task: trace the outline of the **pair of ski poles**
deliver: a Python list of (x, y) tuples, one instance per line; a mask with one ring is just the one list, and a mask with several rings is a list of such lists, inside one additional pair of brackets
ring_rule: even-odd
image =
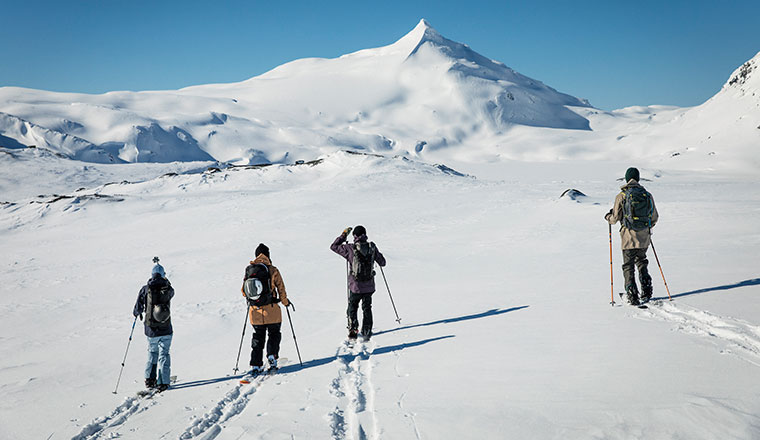
[[(610, 261), (610, 269), (611, 291), (611, 300), (610, 304), (614, 306), (615, 303), (614, 298), (613, 270), (612, 243), (612, 224), (608, 223), (609, 231), (609, 239)], [(673, 301), (672, 300), (668, 285), (666, 280), (658, 257), (656, 251), (654, 244), (651, 238), (651, 230), (650, 232), (650, 241), (662, 278), (668, 294), (669, 300)]]
[[(285, 307), (287, 314), (297, 353), (299, 359), (299, 363), (302, 368), (303, 365), (298, 345), (296, 336), (292, 322), (291, 316), (289, 311), (289, 307), (293, 307), (295, 313), (295, 307), (292, 302), (289, 302), (288, 306)], [(246, 311), (243, 329), (235, 366), (233, 370), (236, 375), (238, 371), (239, 359), (241, 354), (244, 337), (248, 322), (249, 310), (248, 306), (246, 304)]]

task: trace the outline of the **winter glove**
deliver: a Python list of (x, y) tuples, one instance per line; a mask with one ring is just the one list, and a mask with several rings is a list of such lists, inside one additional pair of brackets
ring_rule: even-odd
[(348, 227), (345, 229), (344, 230), (342, 234), (343, 235), (347, 236), (352, 230), (352, 227)]
[(292, 308), (295, 313), (295, 307), (293, 303), (291, 302), (293, 301), (288, 300), (288, 305), (287, 303), (286, 308), (288, 307), (292, 307)]
[(610, 219), (613, 213), (613, 209), (609, 209), (611, 210), (606, 214), (604, 218), (609, 222)]

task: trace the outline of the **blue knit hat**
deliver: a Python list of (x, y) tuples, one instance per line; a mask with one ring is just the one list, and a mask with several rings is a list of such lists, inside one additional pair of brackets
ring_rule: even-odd
[(161, 277), (165, 277), (165, 272), (163, 267), (159, 264), (155, 264), (155, 266), (153, 267), (151, 275), (154, 276), (157, 274), (161, 276)]

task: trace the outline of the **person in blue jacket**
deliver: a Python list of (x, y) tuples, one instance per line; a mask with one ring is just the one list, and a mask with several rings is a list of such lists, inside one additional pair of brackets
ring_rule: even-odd
[(165, 275), (164, 267), (157, 263), (152, 270), (151, 279), (141, 288), (132, 314), (142, 320), (145, 313), (144, 327), (148, 342), (148, 357), (145, 369), (145, 386), (150, 389), (156, 388), (159, 393), (168, 388), (170, 383), (170, 369), (171, 365), (170, 350), (173, 333), (170, 311), (170, 302), (174, 295), (174, 290)]

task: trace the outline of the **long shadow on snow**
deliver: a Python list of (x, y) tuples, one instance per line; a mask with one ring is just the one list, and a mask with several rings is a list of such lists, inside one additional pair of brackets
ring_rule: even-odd
[[(760, 285), (760, 278), (751, 279), (742, 281), (737, 283), (719, 286), (710, 287), (672, 295), (672, 298), (675, 298), (704, 293), (714, 291), (734, 289), (734, 288), (757, 285)], [(669, 298), (666, 295), (665, 297), (661, 297), (651, 298), (654, 300), (664, 300)]]
[[(298, 364), (288, 365), (279, 369), (280, 372), (287, 373), (292, 373), (311, 368), (317, 367), (331, 363), (335, 361), (341, 357), (346, 358), (346, 357), (353, 358), (362, 355), (336, 355), (331, 356), (304, 362), (302, 366)], [(376, 355), (385, 354), (409, 348), (420, 346), (432, 342), (455, 337), (454, 335), (446, 335), (433, 338), (430, 338), (413, 342), (405, 343), (390, 346), (374, 348), (372, 355)]]
[(530, 307), (527, 305), (524, 306), (514, 307), (506, 309), (492, 309), (485, 312), (457, 317), (444, 319), (423, 323), (405, 326), (381, 331), (374, 333), (374, 335), (379, 335), (392, 332), (414, 328), (442, 324), (452, 323), (469, 320), (482, 318), (491, 316), (495, 316)]
[(193, 387), (213, 384), (237, 379), (238, 380), (242, 378), (245, 374), (240, 374), (232, 376), (227, 376), (211, 379), (206, 379), (189, 382), (180, 383), (175, 385), (172, 385), (171, 388), (173, 390)]
[[(314, 368), (331, 363), (339, 359), (339, 355), (333, 355), (323, 358), (310, 360), (303, 363), (303, 366), (297, 364), (287, 365), (282, 367), (277, 371), (280, 373), (295, 373), (310, 368)], [(415, 347), (440, 340), (456, 337), (453, 335), (447, 335), (438, 337), (426, 339), (418, 341), (377, 348), (371, 353), (374, 355), (380, 355)], [(174, 390), (208, 385), (242, 378), (245, 375), (241, 374), (240, 375), (220, 377), (219, 378), (199, 380), (195, 381), (177, 384), (170, 388)], [(360, 355), (349, 355), (353, 358)]]

